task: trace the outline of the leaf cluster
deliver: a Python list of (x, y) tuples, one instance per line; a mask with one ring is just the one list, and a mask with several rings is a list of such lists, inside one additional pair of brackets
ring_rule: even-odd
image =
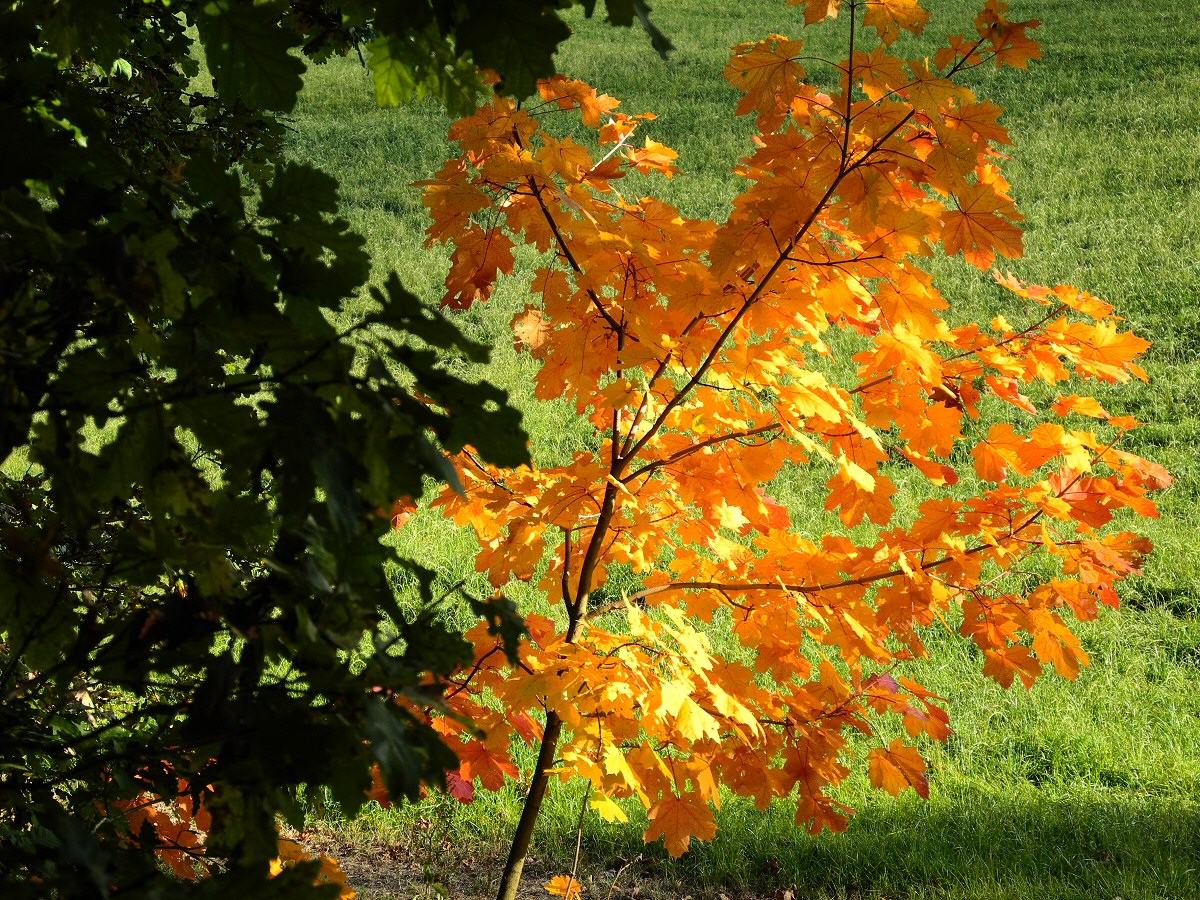
[[(1031, 683), (1048, 669), (1073, 679), (1088, 656), (1067, 623), (1119, 602), (1115, 584), (1138, 570), (1150, 544), (1133, 532), (1106, 529), (1157, 513), (1149, 494), (1171, 483), (1163, 468), (1116, 447), (1140, 422), (1111, 414), (1078, 387), (1146, 378), (1136, 360), (1149, 344), (1124, 328), (1110, 305), (1072, 286), (1035, 287), (994, 271), (998, 313), (990, 322), (962, 321), (923, 266), (939, 250), (983, 269), (1023, 253), (1021, 218), (999, 164), (1009, 137), (996, 106), (975, 96), (965, 74), (984, 64), (1022, 68), (1041, 51), (999, 0), (985, 2), (969, 39), (956, 34), (930, 59), (898, 56), (900, 33), (921, 31), (931, 18), (916, 0), (792, 0), (810, 26), (838, 17), (848, 52), (839, 63), (806, 55), (803, 41), (776, 35), (734, 47), (724, 77), (743, 94), (736, 113), (754, 116), (758, 131), (735, 172), (745, 185), (725, 222), (694, 219), (655, 197), (635, 196), (621, 181), (633, 173), (678, 174), (675, 151), (634, 135), (653, 116), (617, 113), (617, 100), (562, 76), (540, 83), (541, 104), (517, 105), (503, 96), (450, 127), (462, 151), (426, 186), (430, 239), (454, 247), (444, 304), (456, 308), (486, 301), (520, 241), (543, 253), (526, 308), (513, 322), (515, 342), (540, 362), (537, 396), (569, 398), (595, 428), (595, 447), (563, 465), (500, 470), (468, 450), (455, 460), (466, 492), (444, 491), (437, 505), (480, 538), (477, 566), (497, 586), (538, 577), (557, 618), (532, 616), (518, 665), (507, 664), (482, 628), (470, 633), (477, 659), (455, 677), (448, 702), (486, 725), (484, 741), (451, 722), (441, 725), (467, 776), (490, 788), (512, 773), (512, 742), (542, 743), (510, 863), (528, 849), (525, 826), (550, 773), (590, 780), (594, 807), (606, 820), (624, 819), (619, 799), (637, 800), (673, 855), (712, 835), (723, 790), (765, 806), (777, 797), (794, 801), (798, 825), (842, 830), (849, 814), (832, 790), (850, 774), (850, 733), (881, 738), (880, 716), (893, 714), (910, 739), (949, 739), (944, 702), (905, 674), (907, 663), (930, 654), (925, 629), (954, 623), (979, 651), (985, 674), (1006, 686)], [(806, 470), (833, 528), (816, 538), (800, 535), (768, 489), (784, 468)], [(930, 791), (921, 754), (901, 738), (868, 751), (868, 777), (886, 791)], [(611, 566), (629, 566), (642, 584), (611, 605), (596, 602)], [(577, 112), (587, 139), (553, 132), (559, 109)], [(812, 85), (807, 68), (829, 66), (830, 93)], [(507, 870), (501, 896), (513, 897), (520, 864)]]

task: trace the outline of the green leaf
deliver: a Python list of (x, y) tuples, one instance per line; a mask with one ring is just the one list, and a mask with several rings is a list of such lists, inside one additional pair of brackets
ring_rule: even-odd
[(456, 35), (458, 49), (470, 51), (478, 67), (495, 70), (503, 78), (497, 87), (501, 93), (517, 97), (524, 97), (534, 93), (538, 79), (551, 76), (555, 70), (553, 55), (560, 43), (570, 35), (570, 28), (558, 17), (553, 5), (532, 3), (527, 0), (467, 0), (469, 15), (459, 26)]
[(385, 36), (367, 44), (369, 65), (375, 88), (376, 101), (380, 107), (394, 107), (407, 104), (417, 97), (418, 85), (411, 62), (407, 57), (407, 48), (402, 40)]
[(634, 0), (604, 0), (610, 24), (617, 26), (631, 26), (634, 18), (635, 4)]
[(509, 405), (507, 392), (495, 386), (447, 380), (440, 385), (439, 397), (451, 412), (451, 430), (442, 440), (449, 448), (456, 451), (467, 444), (474, 446), (485, 459), (499, 466), (512, 467), (528, 464), (530, 460), (526, 436), (522, 426), (521, 413)]
[(431, 346), (447, 350), (456, 350), (463, 353), (471, 362), (486, 363), (489, 357), (489, 349), (486, 345), (470, 340), (441, 312), (430, 308), (404, 287), (396, 273), (391, 273), (384, 289), (372, 288), (371, 295), (380, 305), (378, 309), (369, 314), (368, 320), (392, 328), (399, 335), (406, 334), (416, 336)]
[(298, 35), (283, 28), (279, 17), (287, 4), (245, 0), (212, 0), (200, 10), (195, 22), (219, 94), (224, 98), (239, 98), (250, 108), (288, 112), (294, 108), (306, 66), (302, 59), (288, 52), (299, 44)]
[(334, 177), (308, 164), (291, 162), (278, 167), (274, 177), (263, 189), (259, 211), (261, 215), (282, 220), (314, 217), (324, 213), (333, 213), (337, 212), (338, 192), (338, 182)]
[(119, 15), (121, 0), (57, 0), (43, 22), (42, 39), (51, 51), (57, 55), (65, 66), (74, 57), (80, 57), (96, 63), (106, 70), (111, 69), (121, 55), (123, 44), (129, 38)]
[(413, 801), (419, 798), (423, 775), (427, 777), (439, 770), (444, 771), (455, 767), (458, 759), (427, 729), (418, 730), (407, 715), (394, 703), (380, 696), (366, 701), (366, 730), (383, 775), (389, 794), (393, 797), (404, 797)]
[(394, 107), (429, 97), (436, 97), (442, 101), (451, 115), (458, 116), (467, 115), (477, 107), (483, 90), (483, 83), (475, 65), (452, 45), (438, 29), (435, 22), (421, 30), (399, 34), (385, 34), (368, 44), (369, 60), (377, 102), (381, 107)]

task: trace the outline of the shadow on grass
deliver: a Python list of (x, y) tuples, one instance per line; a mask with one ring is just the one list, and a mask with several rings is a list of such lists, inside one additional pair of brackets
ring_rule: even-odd
[(1011, 799), (967, 790), (957, 796), (866, 803), (845, 834), (813, 837), (793, 826), (783, 807), (765, 812), (727, 805), (717, 839), (673, 862), (659, 846), (637, 848), (599, 827), (586, 835), (591, 865), (609, 869), (621, 855), (644, 853), (639, 877), (663, 883), (662, 896), (718, 897), (722, 896), (787, 897), (789, 889), (797, 900), (831, 900), (835, 898), (1013, 898), (1124, 898), (1200, 898), (1200, 806), (1167, 801), (1050, 795), (1030, 788)]

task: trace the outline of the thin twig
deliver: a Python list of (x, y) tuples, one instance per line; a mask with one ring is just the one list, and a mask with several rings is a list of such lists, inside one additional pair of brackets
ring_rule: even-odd
[(617, 882), (627, 869), (636, 864), (641, 862), (643, 857), (640, 853), (638, 856), (624, 864), (618, 871), (614, 877), (606, 894), (604, 900), (610, 900), (615, 889)]
[(572, 867), (565, 894), (566, 898), (570, 900), (572, 886), (579, 883), (576, 877), (581, 854), (583, 824), (592, 788), (592, 783), (588, 781), (584, 797), (581, 803), (577, 826), (576, 847)]

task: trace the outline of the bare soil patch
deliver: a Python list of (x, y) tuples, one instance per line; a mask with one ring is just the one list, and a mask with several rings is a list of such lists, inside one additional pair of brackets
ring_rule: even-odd
[[(494, 900), (503, 859), (498, 856), (477, 852), (454, 842), (452, 835), (421, 846), (419, 835), (410, 845), (352, 844), (327, 833), (309, 831), (288, 835), (310, 850), (335, 858), (361, 900)], [(613, 867), (576, 873), (584, 889), (583, 900), (801, 900), (795, 890), (783, 889), (764, 894), (685, 885), (655, 863), (640, 859), (614, 861)], [(534, 855), (527, 862), (520, 895), (523, 900), (554, 900), (543, 886), (563, 871), (547, 867)]]

